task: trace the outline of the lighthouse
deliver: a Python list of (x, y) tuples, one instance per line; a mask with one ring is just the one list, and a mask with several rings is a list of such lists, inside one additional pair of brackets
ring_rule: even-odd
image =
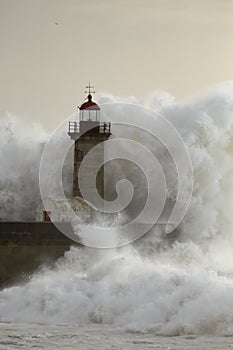
[[(104, 164), (104, 146), (103, 142), (109, 138), (111, 134), (111, 126), (110, 122), (102, 121), (101, 118), (101, 110), (98, 104), (93, 101), (92, 94), (95, 93), (94, 88), (89, 83), (86, 87), (87, 91), (84, 92), (88, 94), (83, 104), (79, 107), (78, 120), (74, 121), (69, 121), (69, 125), (68, 134), (71, 139), (75, 141), (74, 148), (73, 177), (73, 197), (82, 197), (79, 184), (80, 183), (79, 170), (81, 163), (87, 153), (97, 145), (102, 144), (98, 148), (98, 152), (96, 156), (101, 163)], [(98, 172), (96, 178), (96, 183), (88, 184), (88, 175), (92, 170), (90, 165), (85, 177), (81, 179), (83, 183), (87, 182), (87, 186), (90, 187), (96, 188), (102, 198), (104, 198), (104, 169), (103, 165)]]

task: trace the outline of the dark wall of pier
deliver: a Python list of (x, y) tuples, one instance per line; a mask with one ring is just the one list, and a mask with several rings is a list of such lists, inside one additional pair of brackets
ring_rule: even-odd
[(76, 243), (61, 233), (52, 222), (0, 222), (0, 287), (8, 286), (15, 283), (26, 281), (32, 273), (36, 271), (42, 264), (46, 264), (51, 265), (60, 257), (64, 255), (65, 251), (69, 250), (71, 245), (75, 245)]

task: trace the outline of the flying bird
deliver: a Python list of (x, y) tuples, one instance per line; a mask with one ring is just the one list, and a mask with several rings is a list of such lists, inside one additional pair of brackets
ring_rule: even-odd
[(54, 22), (55, 25), (59, 25), (59, 23), (58, 22)]

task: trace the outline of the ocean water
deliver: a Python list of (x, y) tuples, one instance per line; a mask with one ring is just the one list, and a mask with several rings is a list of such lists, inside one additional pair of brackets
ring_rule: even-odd
[[(151, 108), (160, 102), (161, 110), (173, 123), (181, 133), (189, 151), (193, 163), (194, 185), (193, 196), (187, 213), (177, 236), (171, 241), (153, 231), (135, 243), (119, 249), (94, 249), (85, 247), (73, 248), (51, 268), (44, 266), (25, 283), (6, 288), (0, 292), (0, 349), (156, 349), (228, 349), (233, 347), (233, 199), (233, 83), (226, 83), (210, 92), (206, 95), (184, 105), (178, 105), (167, 95), (156, 95), (148, 102)], [(14, 213), (13, 218), (25, 219), (25, 215), (32, 215), (32, 209), (39, 197), (36, 181), (42, 145), (48, 136), (41, 130), (37, 140), (25, 138), (25, 134), (16, 137), (18, 131), (16, 118), (7, 117), (1, 121), (0, 159), (4, 165), (0, 170), (0, 195), (3, 203), (0, 208), (1, 218), (9, 216)], [(22, 160), (23, 164), (20, 169), (18, 163), (14, 164), (14, 157), (19, 158), (19, 154), (24, 154), (25, 149), (32, 149)], [(23, 191), (28, 181), (33, 191)]]
[(92, 326), (63, 325), (23, 324), (6, 324), (2, 323), (0, 327), (1, 332), (0, 349), (6, 350), (25, 349), (38, 349), (53, 350), (57, 349), (72, 350), (80, 349), (85, 350), (110, 350), (114, 349), (131, 350), (137, 349), (142, 350), (148, 349), (169, 350), (201, 350), (223, 350), (233, 348), (233, 337), (203, 336), (199, 337), (193, 336), (185, 336), (169, 337), (157, 336), (147, 333), (133, 333), (127, 332), (107, 326), (92, 325)]

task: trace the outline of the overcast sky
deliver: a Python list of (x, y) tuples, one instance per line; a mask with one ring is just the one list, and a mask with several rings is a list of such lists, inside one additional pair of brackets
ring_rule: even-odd
[(143, 97), (156, 90), (167, 90), (180, 101), (213, 85), (233, 78), (233, 0), (78, 0), (0, 0), (0, 118), (8, 111), (24, 119), (39, 121), (50, 130), (74, 111), (76, 107), (84, 98), (83, 90), (86, 84), (90, 80), (98, 92), (105, 92), (121, 96), (133, 95), (137, 97)]

